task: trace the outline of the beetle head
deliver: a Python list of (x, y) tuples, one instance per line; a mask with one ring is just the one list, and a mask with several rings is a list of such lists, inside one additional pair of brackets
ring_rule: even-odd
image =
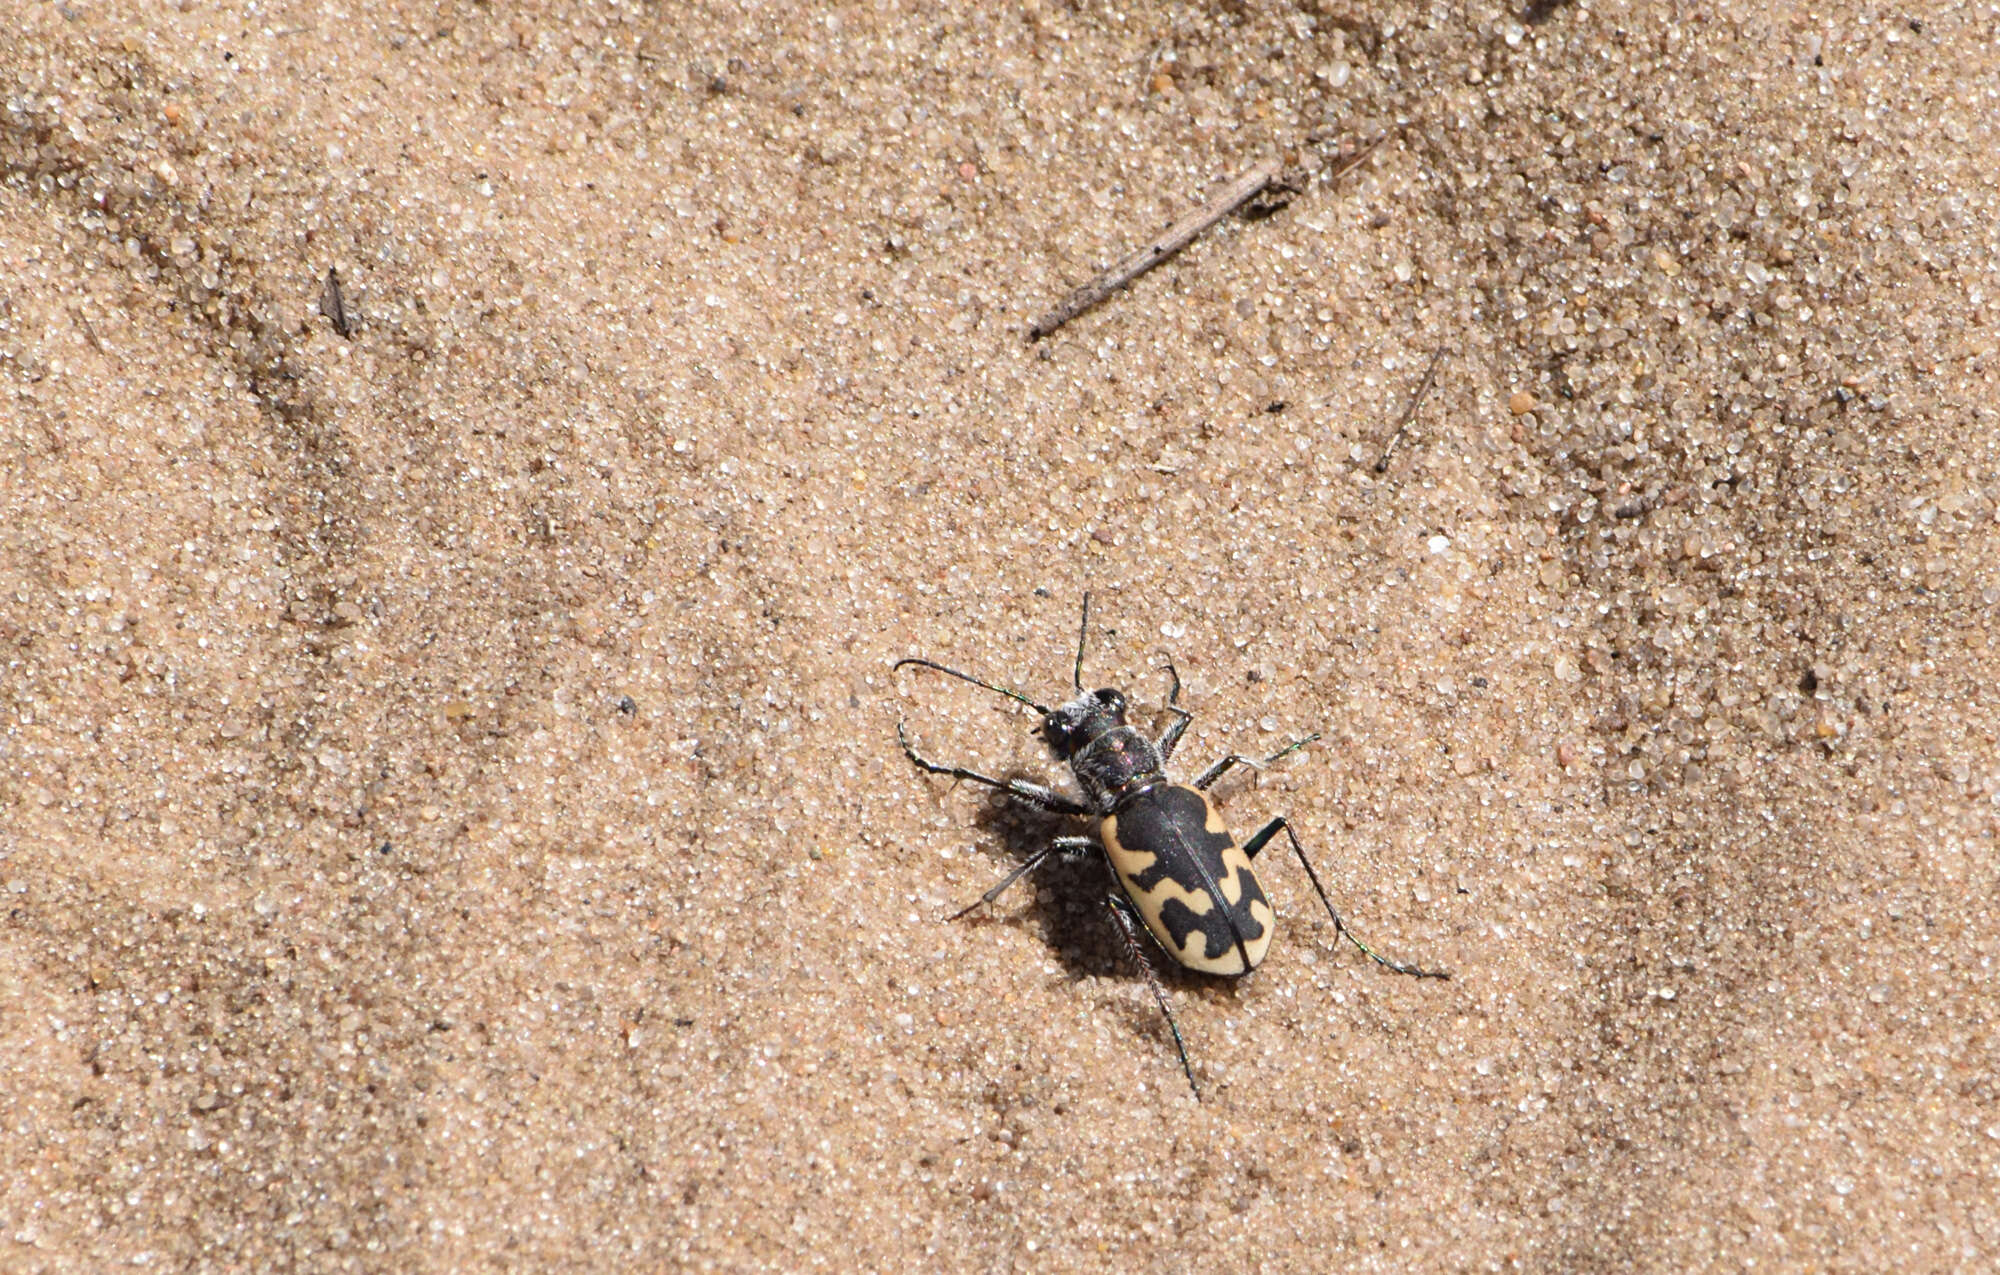
[(1048, 714), (1042, 724), (1042, 732), (1047, 743), (1063, 759), (1069, 759), (1095, 738), (1126, 725), (1127, 702), (1121, 691), (1111, 688), (1104, 688), (1082, 695)]

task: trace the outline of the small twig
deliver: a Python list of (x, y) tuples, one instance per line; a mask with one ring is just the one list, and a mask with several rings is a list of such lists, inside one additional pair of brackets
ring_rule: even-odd
[(1277, 177), (1283, 165), (1275, 159), (1262, 162), (1232, 182), (1213, 199), (1175, 223), (1147, 245), (1073, 291), (1029, 328), (1026, 336), (1031, 343), (1039, 340), (1127, 285), (1174, 254), (1259, 193)]
[(335, 331), (344, 338), (351, 338), (358, 326), (358, 316), (348, 308), (336, 269), (330, 266), (325, 275), (322, 293), (318, 308), (320, 313), (330, 321)]
[(1421, 402), (1433, 384), (1436, 371), (1446, 351), (1442, 344), (1434, 353), (1421, 382), (1405, 409), (1374, 468), (1376, 473), (1386, 472), (1392, 450), (1413, 418)]

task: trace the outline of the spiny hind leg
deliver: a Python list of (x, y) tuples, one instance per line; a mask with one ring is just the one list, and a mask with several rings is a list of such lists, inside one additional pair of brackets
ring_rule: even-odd
[(1196, 1099), (1200, 1100), (1200, 1090), (1194, 1076), (1182, 1036), (1167, 1001), (1165, 990), (1138, 935), (1140, 923), (1129, 900), (1121, 893), (1114, 893), (1107, 897), (1107, 903), (1117, 923), (1133, 962), (1145, 976), (1156, 1002), (1170, 1030), (1185, 1076)]

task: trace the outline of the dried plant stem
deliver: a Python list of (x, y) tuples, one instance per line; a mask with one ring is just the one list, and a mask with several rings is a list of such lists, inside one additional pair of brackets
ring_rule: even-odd
[(1155, 239), (1072, 292), (1028, 329), (1028, 341), (1037, 341), (1122, 288), (1177, 252), (1266, 188), (1283, 169), (1280, 160), (1263, 161), (1234, 180), (1206, 204), (1179, 220)]

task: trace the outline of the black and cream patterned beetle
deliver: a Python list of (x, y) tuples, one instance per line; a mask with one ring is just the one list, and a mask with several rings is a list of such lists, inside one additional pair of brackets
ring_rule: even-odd
[(933, 763), (917, 753), (899, 722), (898, 740), (911, 762), (930, 773), (981, 783), (1058, 814), (1096, 818), (1098, 835), (1057, 837), (951, 920), (988, 903), (1050, 857), (1102, 849), (1119, 885), (1107, 900), (1131, 955), (1147, 978), (1176, 1045), (1189, 1084), (1200, 1096), (1181, 1034), (1137, 935), (1140, 926), (1181, 966), (1200, 973), (1233, 978), (1247, 975), (1265, 959), (1276, 918), (1251, 863), (1273, 836), (1283, 830), (1336, 928), (1366, 956), (1390, 970), (1417, 977), (1449, 976), (1388, 959), (1354, 936), (1337, 913), (1287, 819), (1277, 816), (1241, 844), (1231, 836), (1205, 791), (1234, 765), (1267, 765), (1319, 739), (1315, 733), (1258, 762), (1231, 753), (1183, 786), (1168, 779), (1163, 771), (1192, 717), (1177, 705), (1181, 683), (1170, 659), (1165, 667), (1171, 684), (1165, 708), (1176, 719), (1155, 742), (1127, 722), (1127, 698), (1116, 688), (1083, 692), (1081, 674), (1090, 608), (1086, 593), (1073, 680), (1078, 697), (1057, 709), (927, 659), (907, 658), (896, 662), (935, 670), (1007, 696), (1042, 714), (1041, 734), (1060, 760), (1068, 764), (1084, 800), (1080, 802), (1047, 786), (1019, 779), (1001, 780), (964, 768)]

